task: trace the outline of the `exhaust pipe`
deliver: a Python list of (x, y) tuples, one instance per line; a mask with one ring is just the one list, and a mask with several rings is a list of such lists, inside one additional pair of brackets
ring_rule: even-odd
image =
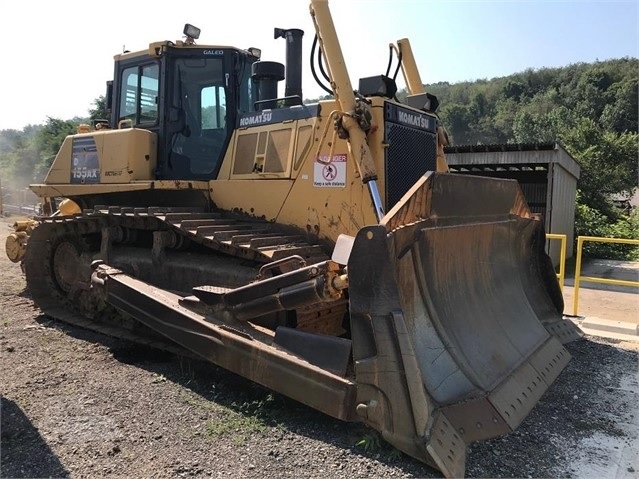
[[(302, 99), (302, 38), (305, 32), (300, 29), (286, 29), (274, 28), (274, 38), (286, 38), (286, 64), (285, 87), (285, 95), (286, 99), (285, 104), (288, 106), (301, 103)], [(295, 97), (299, 97), (298, 101)]]

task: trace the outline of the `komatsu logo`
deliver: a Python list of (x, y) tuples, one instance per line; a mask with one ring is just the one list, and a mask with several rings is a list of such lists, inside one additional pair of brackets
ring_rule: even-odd
[(430, 128), (429, 122), (429, 118), (423, 116), (418, 114), (412, 114), (398, 109), (398, 121), (405, 124), (417, 127), (426, 129)]
[(263, 112), (263, 113), (246, 117), (240, 119), (240, 127), (242, 127), (254, 125), (258, 125), (270, 122), (272, 119), (272, 113), (268, 112)]

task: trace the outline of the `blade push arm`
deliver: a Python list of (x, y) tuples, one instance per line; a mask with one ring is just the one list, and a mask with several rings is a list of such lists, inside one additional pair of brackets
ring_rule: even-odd
[[(397, 45), (396, 50), (399, 57), (403, 75), (406, 83), (409, 96), (427, 98), (426, 91), (424, 87), (410, 43), (406, 37), (397, 41)], [(437, 165), (437, 171), (442, 172), (448, 172), (449, 170), (445, 156), (444, 149), (449, 143), (447, 133), (442, 125), (438, 125), (438, 132)], [(437, 108), (433, 106), (433, 111)]]
[(330, 83), (341, 110), (341, 126), (347, 133), (350, 152), (356, 163), (358, 171), (363, 181), (368, 187), (379, 221), (384, 215), (380, 195), (376, 184), (377, 174), (372, 154), (366, 139), (366, 134), (362, 126), (361, 117), (367, 107), (356, 99), (348, 74), (339, 42), (328, 5), (328, 0), (311, 0), (310, 11), (330, 79)]

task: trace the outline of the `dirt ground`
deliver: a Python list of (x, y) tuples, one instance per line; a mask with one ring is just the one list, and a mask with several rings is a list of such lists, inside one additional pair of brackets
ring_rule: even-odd
[[(204, 362), (186, 359), (59, 323), (41, 314), (30, 299), (19, 265), (13, 264), (0, 251), (0, 477), (149, 478), (201, 477), (284, 478), (323, 478), (440, 477), (440, 473), (388, 447), (375, 432), (361, 425), (340, 422)], [(587, 337), (566, 346), (573, 359), (520, 427), (509, 435), (468, 446), (467, 477), (574, 477), (635, 478), (639, 469), (639, 397), (638, 362), (639, 344)], [(3, 238), (11, 220), (1, 219), (0, 234)], [(620, 302), (615, 298), (605, 309), (609, 311)]]

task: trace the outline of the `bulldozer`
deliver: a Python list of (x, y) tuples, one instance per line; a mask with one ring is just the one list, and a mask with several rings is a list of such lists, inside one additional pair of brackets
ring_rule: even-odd
[[(425, 91), (408, 38), (391, 43), (387, 73), (360, 79), (357, 90), (352, 87), (327, 0), (309, 1), (315, 33), (311, 55), (311, 73), (330, 96), (313, 104), (302, 101), (302, 29), (275, 29), (274, 38), (286, 40), (286, 64), (262, 60), (260, 49), (198, 44), (200, 29), (186, 24), (182, 40), (153, 42), (145, 50), (115, 55), (113, 80), (106, 83), (110, 118), (85, 125), (65, 139), (43, 182), (29, 186), (41, 199), (42, 212), (27, 227), (7, 238), (7, 256), (23, 265), (29, 291), (38, 308), (55, 319), (152, 346), (202, 358), (335, 418), (366, 423), (397, 449), (453, 477), (464, 476), (467, 444), (515, 431), (571, 358), (563, 345), (580, 334), (562, 315), (563, 301), (553, 268), (545, 251), (543, 223), (530, 210), (516, 181), (458, 175), (448, 172), (444, 151), (448, 139), (436, 113), (438, 99)], [(397, 99), (397, 79), (400, 69), (408, 88), (405, 101)], [(278, 85), (284, 80), (285, 95), (278, 98)]]

